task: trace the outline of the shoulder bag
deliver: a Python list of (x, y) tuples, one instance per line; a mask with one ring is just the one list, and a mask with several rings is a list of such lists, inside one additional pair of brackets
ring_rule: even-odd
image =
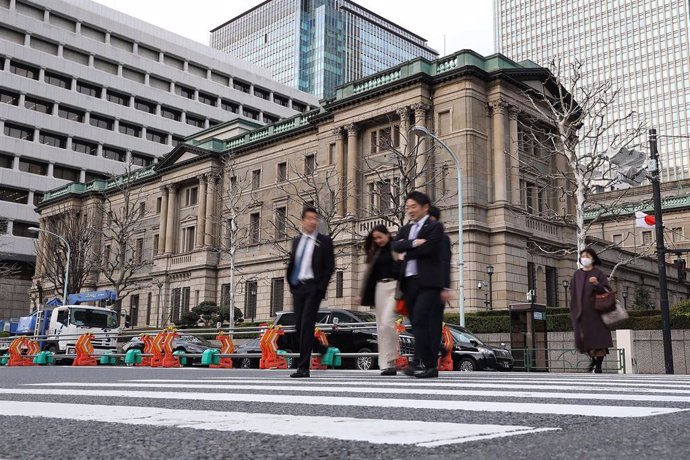
[(601, 313), (609, 312), (615, 310), (616, 306), (616, 299), (615, 292), (607, 289), (605, 293), (595, 294), (594, 299), (594, 309)]
[(614, 309), (608, 312), (601, 313), (601, 318), (605, 325), (610, 329), (615, 326), (626, 320), (629, 316), (627, 312), (623, 306), (622, 306), (620, 301), (616, 300), (614, 304)]

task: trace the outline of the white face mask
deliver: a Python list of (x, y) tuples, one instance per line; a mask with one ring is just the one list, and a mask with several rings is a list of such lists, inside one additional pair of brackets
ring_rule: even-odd
[(582, 257), (580, 260), (581, 265), (584, 267), (588, 267), (592, 266), (593, 262), (593, 261), (591, 258), (587, 257)]

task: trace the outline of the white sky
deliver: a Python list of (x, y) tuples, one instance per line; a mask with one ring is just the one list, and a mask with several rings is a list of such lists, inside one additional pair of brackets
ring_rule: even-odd
[[(428, 44), (442, 55), (468, 48), (486, 56), (494, 53), (493, 32), (493, 0), (354, 0), (358, 4), (428, 40)], [(262, 2), (262, 0), (97, 0), (97, 2), (142, 20), (202, 43), (207, 45), (210, 30)]]

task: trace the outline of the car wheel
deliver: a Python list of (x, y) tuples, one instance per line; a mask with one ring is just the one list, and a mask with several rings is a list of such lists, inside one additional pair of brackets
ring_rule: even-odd
[(471, 358), (463, 358), (458, 362), (456, 370), (464, 372), (472, 372), (477, 370), (477, 365), (475, 361)]
[(251, 358), (250, 358), (244, 357), (246, 358), (241, 358), (239, 362), (239, 368), (244, 369), (248, 369), (252, 368), (252, 362)]
[[(355, 358), (355, 368), (359, 370), (370, 370), (374, 368), (374, 358), (370, 356), (360, 357)], [(358, 349), (357, 353), (373, 353), (369, 348), (363, 348), (359, 350)]]

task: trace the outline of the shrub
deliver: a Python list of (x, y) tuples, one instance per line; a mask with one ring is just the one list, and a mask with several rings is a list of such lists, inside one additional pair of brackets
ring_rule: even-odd
[[(230, 320), (230, 306), (225, 306), (220, 308), (219, 312), (221, 321), (225, 322)], [(234, 318), (235, 326), (242, 324), (244, 320), (243, 315), (243, 311), (236, 307), (234, 309)]]
[(197, 326), (198, 322), (200, 318), (199, 314), (193, 311), (189, 311), (182, 314), (180, 319), (173, 322), (179, 327), (188, 328)]
[(192, 312), (196, 313), (204, 323), (204, 326), (208, 327), (210, 323), (211, 324), (216, 322), (219, 315), (220, 309), (216, 303), (212, 301), (205, 301), (200, 303), (196, 306), (192, 308)]
[(677, 303), (671, 307), (671, 314), (674, 315), (690, 315), (690, 299), (686, 300), (684, 300)]

